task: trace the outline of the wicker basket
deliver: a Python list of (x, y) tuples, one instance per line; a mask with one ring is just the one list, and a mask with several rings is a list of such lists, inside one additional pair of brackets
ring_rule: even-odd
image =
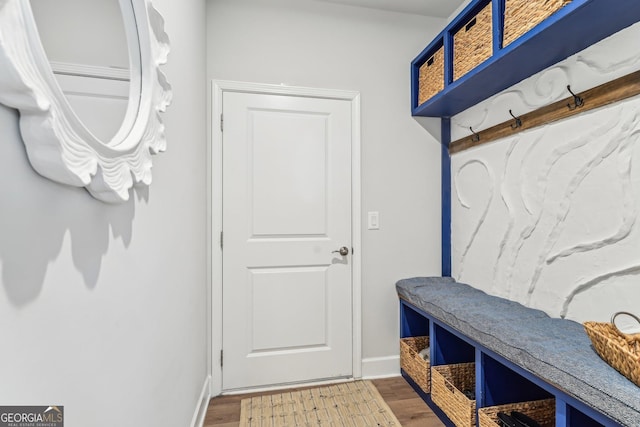
[(476, 423), (475, 408), (477, 402), (466, 397), (463, 391), (468, 390), (473, 390), (475, 394), (475, 363), (463, 363), (461, 364), (434, 366), (431, 370), (431, 396), (432, 400), (449, 418), (457, 427), (475, 427)]
[(539, 423), (541, 427), (555, 427), (555, 398), (542, 400), (523, 402), (487, 407), (478, 409), (479, 427), (501, 427), (501, 423), (499, 423), (497, 415), (500, 411), (509, 414), (513, 411), (518, 411), (528, 416)]
[(603, 322), (585, 322), (584, 325), (585, 330), (591, 341), (595, 350), (601, 358), (635, 384), (640, 387), (640, 334), (628, 335), (619, 331), (615, 324), (615, 318), (620, 314), (624, 314), (633, 317), (640, 322), (640, 319), (630, 313), (620, 312), (613, 315), (611, 323)]
[(504, 24), (503, 47), (507, 46), (561, 8), (572, 1), (570, 0), (506, 0), (504, 16)]
[(411, 337), (400, 339), (400, 357), (401, 367), (425, 393), (430, 393), (430, 364), (428, 360), (424, 360), (419, 354), (420, 351), (429, 346), (429, 336), (423, 336), (419, 337)]
[(444, 89), (444, 47), (442, 46), (419, 68), (418, 105), (421, 105), (436, 94)]
[(492, 38), (492, 4), (488, 3), (484, 8), (465, 25), (453, 35), (453, 77), (455, 81), (490, 57), (493, 51)]

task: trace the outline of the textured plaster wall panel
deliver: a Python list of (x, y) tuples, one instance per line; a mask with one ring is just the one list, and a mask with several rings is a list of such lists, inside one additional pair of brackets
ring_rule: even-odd
[[(637, 170), (640, 154), (636, 148), (640, 127), (640, 99), (636, 97), (612, 105), (456, 154), (452, 158), (452, 263), (454, 277), (495, 295), (506, 297), (545, 311), (551, 315), (578, 320), (608, 320), (613, 312), (621, 310), (636, 311), (640, 304), (640, 289), (637, 282), (640, 275), (640, 231), (637, 220), (639, 212), (640, 174)], [(463, 136), (461, 129), (470, 125), (482, 129), (506, 119), (498, 115), (517, 105), (528, 111), (566, 97), (566, 84), (583, 90), (637, 70), (640, 52), (630, 48), (640, 36), (640, 26), (631, 27), (555, 66), (454, 117), (454, 138)]]

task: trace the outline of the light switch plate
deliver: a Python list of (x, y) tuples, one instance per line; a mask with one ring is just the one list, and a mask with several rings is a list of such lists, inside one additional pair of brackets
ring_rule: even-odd
[(375, 211), (376, 212), (368, 212), (368, 229), (371, 230), (377, 230), (380, 228), (379, 223), (379, 212)]

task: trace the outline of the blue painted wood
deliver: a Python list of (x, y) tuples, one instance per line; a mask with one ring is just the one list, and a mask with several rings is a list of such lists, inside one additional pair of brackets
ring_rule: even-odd
[(448, 331), (436, 322), (435, 330), (435, 337), (431, 339), (438, 344), (435, 347), (435, 356), (432, 360), (432, 365), (439, 365), (475, 362), (475, 348), (456, 335)]
[(410, 325), (411, 321), (405, 310), (407, 309), (403, 301), (401, 299), (400, 304), (400, 338), (405, 338), (409, 336), (410, 332)]
[(600, 422), (607, 427), (622, 427), (618, 423), (612, 422), (609, 418), (583, 403), (570, 396), (534, 375), (522, 367), (515, 364), (485, 347), (479, 343), (474, 343), (477, 349), (483, 353), (501, 364), (506, 368), (513, 371), (520, 376), (534, 384), (538, 387), (554, 396), (563, 400), (589, 417)]
[(556, 427), (568, 427), (567, 410), (567, 405), (565, 401), (557, 397), (556, 398)]
[[(438, 329), (443, 329), (463, 342), (463, 344), (472, 347), (478, 344), (448, 325), (441, 322), (435, 319), (431, 316), (418, 307), (404, 300), (400, 302), (410, 308), (421, 316), (425, 318), (429, 321), (430, 325), (437, 325)], [(433, 326), (430, 329), (430, 336), (433, 337), (435, 332)], [(470, 362), (474, 361), (473, 356), (464, 362)]]
[(429, 322), (430, 326), (429, 334), (430, 338), (430, 342), (429, 355), (430, 364), (437, 359), (436, 358), (436, 350), (435, 352), (436, 347), (435, 345), (431, 345), (431, 341), (434, 339), (436, 333), (435, 330), (435, 323), (432, 321)]
[(483, 380), (482, 388), (484, 399), (484, 406), (493, 406), (511, 403), (531, 401), (552, 398), (552, 394), (527, 379), (483, 352), (482, 357)]
[(568, 405), (567, 410), (567, 418), (568, 422), (567, 427), (604, 427), (612, 424), (602, 424), (594, 420), (580, 411)]
[(493, 32), (492, 36), (493, 48), (493, 55), (495, 55), (499, 52), (502, 47), (504, 20), (505, 0), (493, 0), (492, 5)]
[(429, 315), (421, 309), (417, 307), (409, 302), (405, 300), (401, 299), (400, 301), (401, 305), (405, 306), (405, 307), (410, 309), (418, 314), (422, 317), (426, 319), (430, 322), (431, 322), (432, 316)]
[(441, 222), (441, 267), (442, 271), (441, 275), (445, 277), (450, 277), (452, 273), (451, 266), (451, 163), (449, 149), (451, 141), (451, 130), (450, 119), (442, 117), (441, 122)]
[[(417, 106), (417, 96), (412, 96), (412, 114), (416, 116), (450, 117), (466, 109), (532, 75), (639, 21), (640, 21), (640, 0), (574, 0), (505, 48), (499, 50), (489, 59), (461, 78), (452, 82), (446, 77), (444, 90), (421, 105)], [(446, 50), (446, 42), (450, 33), (464, 23), (469, 13), (485, 1), (475, 0), (435, 38), (445, 41), (445, 68), (452, 55), (450, 44), (448, 53)], [(418, 67), (428, 59), (420, 54), (412, 63), (412, 68)], [(495, 31), (502, 31), (496, 27)]]
[(449, 32), (443, 32), (440, 37), (443, 41), (444, 49), (444, 56), (445, 60), (444, 65), (444, 69), (445, 87), (453, 81), (453, 35)]
[(429, 335), (429, 325), (430, 323), (427, 317), (418, 312), (416, 308), (401, 300), (400, 304), (401, 326), (400, 334), (401, 338)]
[(434, 413), (443, 423), (445, 427), (456, 427), (455, 425), (437, 405), (433, 403), (429, 393), (425, 393), (413, 380), (404, 370), (401, 370), (401, 375), (414, 390), (431, 409)]
[[(408, 324), (403, 331), (422, 331), (427, 323), (430, 339), (430, 359), (433, 365), (469, 362), (476, 361), (476, 396), (482, 403), (478, 403), (478, 407), (488, 406), (495, 404), (526, 400), (534, 400), (552, 396), (556, 398), (556, 427), (622, 427), (605, 416), (539, 378), (520, 366), (513, 363), (485, 347), (480, 343), (471, 340), (450, 326), (441, 322), (417, 307), (401, 299), (401, 316), (409, 315), (401, 320), (401, 325)], [(510, 387), (518, 387), (523, 389), (515, 391), (517, 399), (506, 389)], [(420, 333), (406, 336), (424, 335)], [(478, 374), (478, 368), (483, 371)], [(477, 366), (480, 359), (480, 368)]]
[(412, 105), (418, 105), (419, 77), (419, 66), (414, 66), (412, 65), (410, 69), (411, 89), (411, 99)]
[(475, 376), (476, 382), (475, 384), (476, 408), (479, 408), (487, 406), (485, 403), (486, 402), (485, 397), (484, 384), (486, 380), (485, 375), (485, 371), (483, 366), (484, 360), (484, 356), (480, 350), (476, 348), (475, 351)]

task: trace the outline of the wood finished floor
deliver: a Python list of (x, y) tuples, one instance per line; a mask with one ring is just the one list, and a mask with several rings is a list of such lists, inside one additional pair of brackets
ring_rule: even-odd
[[(372, 380), (372, 381), (403, 427), (440, 427), (444, 425), (401, 376), (387, 379)], [(240, 419), (240, 403), (243, 398), (258, 395), (267, 395), (276, 393), (274, 390), (270, 392), (216, 397), (211, 400), (208, 407), (204, 427), (238, 427)]]

